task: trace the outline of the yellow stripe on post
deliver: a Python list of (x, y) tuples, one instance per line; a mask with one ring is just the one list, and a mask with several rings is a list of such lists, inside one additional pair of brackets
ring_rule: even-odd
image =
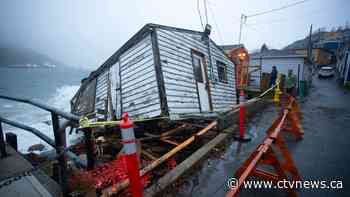
[(282, 93), (281, 89), (280, 91), (281, 74), (278, 74), (276, 82), (276, 85), (274, 97), (273, 101), (277, 104), (279, 104), (280, 100), (280, 96)]

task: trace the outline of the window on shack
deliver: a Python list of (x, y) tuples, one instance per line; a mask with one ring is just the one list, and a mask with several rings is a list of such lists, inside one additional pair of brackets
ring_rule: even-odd
[(226, 64), (222, 63), (224, 62), (217, 61), (216, 63), (217, 65), (217, 69), (219, 82), (227, 83), (228, 82), (227, 79), (227, 68)]

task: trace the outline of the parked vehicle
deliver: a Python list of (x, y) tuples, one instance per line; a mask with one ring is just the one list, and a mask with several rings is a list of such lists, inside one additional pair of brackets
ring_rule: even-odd
[(320, 69), (323, 67), (327, 67), (328, 66), (323, 64), (319, 64), (318, 63), (317, 68)]
[(324, 78), (333, 77), (335, 73), (334, 68), (329, 66), (324, 66), (323, 68), (322, 66), (318, 73), (318, 77), (320, 78)]

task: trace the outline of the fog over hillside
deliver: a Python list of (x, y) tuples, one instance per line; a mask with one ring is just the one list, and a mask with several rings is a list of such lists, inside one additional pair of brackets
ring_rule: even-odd
[(54, 58), (48, 56), (37, 52), (31, 49), (22, 48), (4, 47), (0, 47), (0, 66), (10, 66), (17, 65), (30, 64), (43, 65), (47, 65), (64, 66), (64, 64)]

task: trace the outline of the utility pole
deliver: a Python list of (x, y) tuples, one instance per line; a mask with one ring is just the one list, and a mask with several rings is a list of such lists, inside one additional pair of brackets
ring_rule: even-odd
[(312, 25), (311, 23), (309, 37), (308, 48), (307, 55), (310, 62), (312, 62), (311, 55), (312, 57)]
[(238, 44), (241, 44), (241, 37), (242, 33), (243, 23), (245, 23), (247, 18), (247, 16), (243, 14), (241, 14), (240, 27), (239, 35)]

